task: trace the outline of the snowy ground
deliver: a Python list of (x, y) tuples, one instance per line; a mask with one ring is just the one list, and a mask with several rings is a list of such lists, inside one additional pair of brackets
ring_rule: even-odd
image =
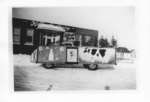
[(30, 56), (26, 55), (14, 55), (14, 76), (15, 82), (14, 80), (15, 86), (15, 90), (38, 91), (60, 90), (102, 90), (106, 89), (115, 90), (122, 89), (120, 90), (132, 89), (136, 89), (136, 68), (135, 64), (128, 62), (119, 62), (117, 66), (110, 67), (106, 66), (98, 66), (101, 68), (95, 71), (91, 71), (84, 68), (80, 65), (76, 66), (73, 67), (75, 68), (70, 68), (71, 66), (62, 65), (54, 69), (45, 69), (39, 64), (35, 64), (30, 62)]

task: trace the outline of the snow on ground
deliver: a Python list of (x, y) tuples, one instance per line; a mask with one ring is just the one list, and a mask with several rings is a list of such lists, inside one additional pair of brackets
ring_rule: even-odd
[(31, 63), (31, 56), (30, 55), (20, 54), (16, 54), (18, 55), (13, 55), (14, 58), (13, 59), (14, 65), (23, 66), (29, 66), (27, 65), (36, 66), (40, 64)]
[(69, 66), (64, 65), (60, 65), (54, 69), (47, 69), (43, 68), (40, 64), (35, 64), (30, 62), (30, 56), (28, 55), (14, 55), (14, 72), (15, 86), (15, 90), (22, 90), (31, 91), (29, 90), (36, 91), (56, 90), (105, 90), (103, 89), (117, 90), (124, 89), (122, 90), (129, 89), (136, 89), (136, 67), (134, 64), (130, 63), (121, 62), (116, 66), (99, 66), (100, 69), (95, 71), (91, 71), (82, 67), (81, 65), (74, 66), (74, 68), (70, 68), (73, 66), (67, 65)]

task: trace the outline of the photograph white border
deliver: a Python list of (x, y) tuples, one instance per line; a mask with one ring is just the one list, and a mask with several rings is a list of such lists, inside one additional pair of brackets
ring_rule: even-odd
[[(0, 92), (0, 101), (3, 102), (9, 102), (7, 101), (16, 102), (27, 102), (34, 101), (38, 102), (45, 101), (52, 101), (56, 102), (58, 101), (60, 102), (65, 101), (72, 102), (85, 101), (89, 102), (93, 101), (94, 102), (98, 102), (102, 101), (107, 102), (113, 101), (118, 102), (134, 102), (132, 101), (139, 102), (149, 102), (150, 100), (149, 93), (150, 88), (149, 77), (150, 77), (149, 70), (150, 72), (149, 65), (149, 60), (150, 54), (149, 56), (150, 47), (148, 46), (150, 42), (149, 37), (150, 39), (150, 33), (149, 29), (150, 25), (150, 8), (149, 6), (150, 2), (147, 0), (136, 0), (138, 1), (132, 0), (75, 0), (77, 1), (69, 0), (55, 0), (57, 1), (41, 0), (36, 1), (34, 0), (15, 0), (7, 1), (3, 0), (1, 1), (0, 2), (0, 8), (1, 14), (0, 19), (1, 33), (2, 37), (0, 37), (0, 52), (1, 60), (0, 58), (1, 63), (0, 76), (1, 83)], [(11, 49), (10, 42), (12, 41), (10, 36), (11, 30), (11, 25), (9, 25), (11, 22), (11, 8), (14, 7), (37, 7), (41, 6), (135, 6), (136, 8), (136, 31), (138, 38), (139, 41), (138, 60), (137, 76), (138, 82), (137, 81), (138, 87), (136, 91), (129, 91), (127, 90), (115, 91), (108, 90), (110, 91), (77, 91), (71, 92), (73, 91), (43, 92), (14, 92), (12, 89), (13, 85), (12, 87), (13, 78), (11, 77), (13, 73), (12, 67), (13, 63), (10, 62), (14, 62), (13, 61), (10, 49)]]

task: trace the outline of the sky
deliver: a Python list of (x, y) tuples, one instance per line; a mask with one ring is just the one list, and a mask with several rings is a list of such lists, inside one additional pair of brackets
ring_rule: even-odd
[(135, 8), (130, 6), (105, 6), (98, 7), (98, 6), (89, 7), (87, 6), (83, 6), (81, 7), (48, 7), (20, 8), (13, 8), (13, 11), (12, 16), (14, 17), (28, 19), (42, 21), (46, 22), (59, 24), (72, 26), (85, 28), (98, 30), (99, 34), (99, 38), (102, 35), (110, 40), (113, 35), (118, 41), (118, 45), (126, 47), (130, 49), (136, 49), (137, 40), (135, 32)]

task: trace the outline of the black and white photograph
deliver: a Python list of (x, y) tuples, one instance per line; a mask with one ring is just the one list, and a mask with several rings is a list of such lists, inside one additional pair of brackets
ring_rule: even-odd
[(135, 29), (135, 8), (132, 6), (96, 6), (90, 7), (86, 6), (76, 7), (58, 7), (12, 7), (12, 17), (9, 19), (12, 19), (12, 34), (12, 43), (11, 43), (13, 55), (13, 87), (15, 92), (22, 91), (39, 91), (68, 90), (72, 91), (76, 90), (80, 91), (85, 90), (94, 90), (98, 91), (105, 90), (136, 90), (137, 87), (136, 82), (136, 71), (137, 67), (136, 63), (137, 59), (137, 41)]

